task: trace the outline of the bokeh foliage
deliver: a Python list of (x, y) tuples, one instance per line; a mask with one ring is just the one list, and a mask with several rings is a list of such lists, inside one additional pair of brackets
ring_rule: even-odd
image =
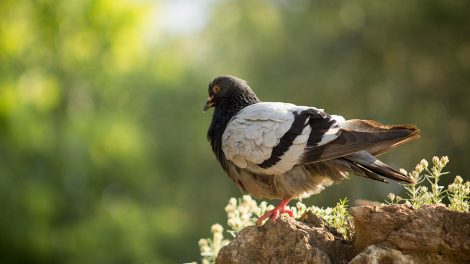
[[(0, 5), (0, 171), (0, 263), (172, 263), (198, 259), (197, 239), (204, 236), (210, 223), (223, 221), (225, 201), (232, 196), (239, 196), (239, 192), (218, 166), (204, 138), (211, 114), (201, 114), (209, 80), (218, 74), (229, 73), (247, 79), (261, 99), (324, 107), (329, 112), (342, 114), (349, 118), (371, 118), (387, 123), (416, 123), (422, 130), (422, 139), (385, 156), (384, 160), (396, 166), (408, 168), (423, 157), (446, 154), (452, 159), (451, 172), (466, 176), (470, 109), (470, 10), (468, 2), (463, 0), (401, 1), (240, 0), (214, 1), (207, 24), (203, 30), (192, 35), (176, 35), (154, 28), (151, 21), (158, 21), (160, 1), (111, 0), (1, 0)], [(340, 197), (381, 199), (397, 185), (386, 185), (355, 178), (306, 201), (320, 205), (333, 205)]]

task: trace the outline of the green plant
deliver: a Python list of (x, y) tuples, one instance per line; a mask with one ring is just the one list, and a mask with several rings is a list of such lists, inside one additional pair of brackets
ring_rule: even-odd
[(348, 202), (347, 197), (339, 201), (336, 206), (332, 208), (328, 207), (325, 209), (314, 206), (307, 208), (310, 210), (312, 210), (312, 212), (326, 220), (329, 225), (333, 227), (346, 238), (352, 238), (353, 231), (351, 218), (347, 210), (348, 208)]
[(231, 241), (224, 239), (223, 234), (223, 227), (219, 224), (215, 224), (211, 226), (211, 232), (213, 235), (212, 239), (210, 238), (204, 239), (200, 239), (198, 243), (199, 244), (202, 260), (202, 264), (207, 264), (214, 263), (218, 253), (221, 248), (226, 245)]
[(227, 224), (230, 228), (228, 231), (234, 238), (238, 232), (245, 227), (250, 226), (255, 224), (257, 217), (274, 208), (273, 206), (268, 206), (266, 202), (262, 202), (258, 205), (256, 201), (249, 195), (243, 195), (242, 198), (237, 199), (232, 197), (225, 208), (227, 215)]
[[(423, 159), (418, 163), (413, 171), (407, 174), (414, 180), (415, 183), (403, 185), (406, 191), (407, 197), (403, 197), (390, 193), (388, 196), (389, 201), (386, 202), (389, 204), (405, 204), (410, 205), (416, 208), (427, 205), (435, 205), (446, 206), (443, 201), (444, 201), (446, 197), (449, 202), (448, 209), (459, 211), (469, 211), (469, 204), (470, 182), (463, 182), (463, 180), (460, 176), (456, 176), (452, 185), (451, 183), (445, 191), (444, 187), (439, 182), (442, 176), (450, 172), (443, 172), (443, 170), (450, 160), (445, 156), (439, 158), (435, 156), (432, 159), (432, 167), (430, 168), (427, 160)], [(404, 169), (403, 173), (407, 173)]]
[(468, 200), (469, 200), (470, 196), (469, 197), (470, 191), (470, 182), (463, 182), (463, 180), (460, 176), (456, 176), (453, 183), (448, 186), (448, 198), (450, 203), (449, 206), (450, 209), (458, 211), (467, 212), (469, 211), (470, 204)]

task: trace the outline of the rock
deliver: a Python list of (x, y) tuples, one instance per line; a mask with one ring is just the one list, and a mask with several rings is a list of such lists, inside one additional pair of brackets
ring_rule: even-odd
[(269, 222), (261, 227), (245, 227), (230, 244), (221, 249), (216, 260), (217, 264), (240, 263), (349, 263), (353, 264), (410, 263), (470, 263), (470, 213), (464, 213), (452, 211), (442, 206), (428, 206), (417, 209), (403, 205), (390, 205), (388, 206), (364, 206), (351, 208), (350, 212), (354, 220), (355, 230), (353, 241), (346, 240), (333, 228), (328, 226), (324, 220), (309, 212), (305, 214), (297, 221), (285, 215), (281, 216), (277, 223)]
[(364, 251), (358, 254), (349, 264), (360, 264), (385, 263), (402, 264), (413, 263), (413, 260), (408, 256), (403, 255), (401, 251), (391, 248), (385, 247), (379, 247), (374, 245), (370, 245), (372, 246), (367, 247)]
[(216, 262), (217, 264), (240, 263), (347, 263), (354, 255), (351, 241), (344, 240), (341, 235), (327, 225), (324, 220), (309, 212), (302, 217), (303, 222), (295, 220), (285, 215), (281, 216), (277, 223), (268, 222), (261, 227), (250, 226), (243, 229), (231, 243), (220, 250)]
[[(360, 255), (370, 252), (371, 259), (381, 254), (383, 250), (400, 250), (404, 255), (405, 259), (411, 259), (416, 263), (470, 263), (470, 214), (452, 211), (442, 206), (428, 206), (415, 209), (410, 206), (397, 205), (389, 206), (367, 206), (350, 208), (350, 212), (354, 220), (355, 229), (354, 246), (358, 251), (365, 250)], [(396, 254), (389, 253), (398, 259), (402, 258)], [(368, 245), (375, 245), (378, 247), (371, 249)], [(375, 263), (373, 262), (355, 262), (359, 263)]]

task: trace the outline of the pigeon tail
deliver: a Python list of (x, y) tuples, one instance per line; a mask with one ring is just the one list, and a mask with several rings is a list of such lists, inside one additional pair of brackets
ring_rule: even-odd
[(380, 177), (384, 177), (396, 181), (404, 183), (414, 183), (413, 179), (407, 175), (397, 170), (377, 159), (373, 155), (366, 151), (361, 151), (344, 157), (344, 159), (351, 163), (356, 168), (355, 174), (383, 182), (388, 182)]

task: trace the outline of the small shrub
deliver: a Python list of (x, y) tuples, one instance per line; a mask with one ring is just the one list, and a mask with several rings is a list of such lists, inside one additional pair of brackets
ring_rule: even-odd
[(453, 183), (448, 186), (448, 198), (450, 203), (449, 208), (456, 211), (468, 212), (470, 205), (469, 201), (470, 195), (469, 197), (470, 191), (470, 182), (463, 182), (463, 180), (460, 176), (456, 176)]
[[(439, 158), (435, 156), (432, 159), (432, 166), (430, 169), (428, 161), (424, 159), (416, 165), (415, 169), (410, 173), (407, 174), (414, 180), (414, 184), (405, 184), (404, 187), (405, 188), (407, 197), (403, 197), (390, 193), (388, 196), (387, 204), (405, 204), (410, 205), (416, 208), (427, 205), (435, 205), (446, 206), (443, 202), (447, 199), (449, 203), (447, 207), (452, 210), (467, 212), (469, 211), (469, 204), (470, 182), (463, 182), (463, 180), (460, 176), (456, 176), (453, 183), (448, 186), (447, 191), (439, 182), (442, 176), (448, 174), (448, 172), (443, 172), (444, 168), (448, 164), (449, 160), (447, 156)], [(403, 170), (401, 171), (406, 174), (407, 172)]]
[(326, 220), (329, 225), (333, 227), (346, 238), (351, 239), (353, 234), (352, 220), (347, 210), (348, 210), (347, 197), (339, 201), (336, 206), (332, 208), (328, 207), (325, 209), (314, 206), (308, 208), (308, 210), (312, 210), (312, 212)]
[(207, 264), (214, 263), (218, 253), (221, 248), (226, 245), (231, 241), (224, 239), (223, 234), (223, 227), (219, 224), (215, 224), (211, 226), (211, 232), (213, 235), (212, 239), (210, 238), (204, 239), (200, 239), (198, 243), (200, 249), (202, 260), (202, 264)]

